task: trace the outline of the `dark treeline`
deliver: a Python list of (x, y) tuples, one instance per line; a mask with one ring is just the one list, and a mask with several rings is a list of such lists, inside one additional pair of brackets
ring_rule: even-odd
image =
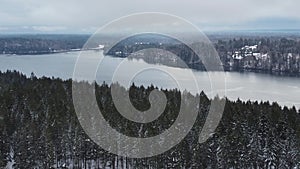
[(86, 35), (8, 35), (6, 36), (0, 36), (0, 54), (16, 54), (20, 55), (37, 54), (46, 54), (53, 53), (70, 51), (72, 49), (81, 49), (90, 36)]
[[(298, 76), (300, 72), (300, 39), (298, 34), (293, 35), (277, 34), (271, 36), (255, 35), (243, 36), (238, 34), (234, 35), (214, 35), (209, 35), (219, 55), (225, 70), (230, 71), (249, 71)], [(85, 43), (91, 35), (5, 35), (0, 36), (0, 54), (17, 54), (21, 55), (34, 54), (45, 54), (63, 52), (82, 49)], [(151, 34), (144, 34), (142, 35), (136, 35), (123, 40), (115, 45), (110, 50), (105, 52), (106, 54), (121, 57), (126, 57), (137, 51), (148, 48), (156, 48), (165, 49), (175, 54), (185, 61), (189, 67), (198, 70), (205, 70), (205, 68), (191, 49), (177, 40), (166, 36)], [(159, 59), (145, 55), (141, 57), (148, 63), (157, 63), (166, 64), (172, 66), (177, 66), (179, 65), (174, 58), (160, 57)], [(114, 37), (105, 36), (101, 41), (95, 38), (95, 42), (89, 42), (89, 48), (97, 48), (99, 44), (106, 45), (106, 50)]]
[[(299, 36), (295, 35), (291, 35), (286, 37), (279, 34), (275, 36), (240, 36), (241, 38), (237, 35), (233, 36), (225, 35), (215, 37), (211, 34), (210, 36), (220, 57), (224, 69), (228, 71), (249, 71), (298, 76), (300, 72), (300, 43)], [(36, 54), (48, 54), (82, 49), (85, 43), (91, 35), (5, 35), (0, 37), (0, 54), (17, 54), (21, 55)], [(115, 45), (110, 50), (105, 52), (106, 54), (121, 57), (126, 57), (137, 51), (148, 48), (156, 48), (165, 49), (175, 54), (185, 61), (189, 67), (198, 70), (205, 70), (205, 68), (191, 49), (177, 40), (170, 37), (152, 34), (144, 34), (142, 35), (136, 35), (123, 40)], [(174, 67), (179, 64), (171, 62), (176, 62), (173, 58), (161, 57), (159, 61), (154, 57), (143, 56), (142, 58), (149, 63), (156, 63), (167, 64)], [(96, 38), (94, 42), (89, 42), (89, 48), (93, 49), (98, 47), (98, 45), (103, 44), (108, 48), (113, 37), (105, 36), (101, 41)]]
[[(14, 168), (126, 168), (300, 168), (300, 116), (298, 111), (294, 108), (280, 107), (277, 103), (261, 102), (243, 102), (239, 100), (235, 102), (226, 100), (226, 105), (222, 119), (216, 130), (205, 143), (199, 144), (198, 139), (199, 133), (205, 121), (211, 100), (203, 93), (197, 96), (192, 96), (187, 93), (182, 93), (176, 90), (163, 90), (168, 100), (164, 113), (156, 120), (144, 126), (127, 120), (118, 113), (112, 101), (110, 86), (104, 84), (96, 86), (96, 94), (99, 106), (104, 116), (111, 126), (124, 134), (139, 137), (146, 137), (157, 134), (169, 127), (177, 116), (180, 102), (179, 95), (189, 95), (189, 97), (199, 97), (200, 101), (197, 120), (193, 128), (182, 142), (163, 154), (154, 157), (142, 159), (134, 159), (117, 156), (106, 152), (89, 139), (79, 124), (72, 102), (71, 80), (63, 81), (59, 79), (39, 78), (32, 76), (28, 78), (17, 72), (0, 73), (0, 169), (12, 164)], [(147, 98), (153, 86), (147, 88), (134, 86), (130, 88), (130, 97), (133, 104), (138, 110), (147, 110), (150, 105)], [(85, 86), (89, 84), (82, 82)]]
[[(266, 37), (260, 36), (237, 38), (230, 38), (222, 36), (214, 39), (213, 43), (220, 57), (224, 69), (228, 71), (245, 71), (264, 72), (274, 74), (281, 74), (298, 76), (300, 72), (300, 41), (298, 36), (286, 38), (280, 36), (274, 37)], [(148, 48), (158, 48), (167, 50), (177, 55), (191, 68), (198, 70), (205, 70), (205, 68), (193, 51), (189, 47), (175, 39), (164, 37), (160, 37), (156, 35), (151, 36), (144, 35), (137, 35), (123, 40), (110, 49), (106, 54), (121, 57), (126, 57), (140, 50)], [(166, 64), (172, 66), (176, 66), (176, 63), (172, 63), (174, 59), (167, 60), (167, 58), (163, 57), (158, 59), (152, 56), (142, 55), (137, 56), (149, 63), (157, 63)], [(149, 39), (145, 41), (145, 36)], [(200, 45), (196, 43), (190, 45)]]
[(299, 75), (300, 71), (300, 40), (297, 38), (274, 38), (269, 37), (267, 38), (262, 37), (258, 38), (243, 38), (227, 40), (227, 41), (222, 40), (218, 40), (215, 46), (219, 54), (224, 65), (224, 69), (231, 70), (242, 71), (244, 70), (259, 71), (277, 74)]

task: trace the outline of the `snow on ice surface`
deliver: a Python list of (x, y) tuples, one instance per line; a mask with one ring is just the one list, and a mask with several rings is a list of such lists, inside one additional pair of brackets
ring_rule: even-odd
[(14, 166), (15, 162), (14, 160), (10, 161), (9, 161), (6, 166), (5, 169), (13, 169), (13, 164)]
[(12, 148), (10, 150), (9, 156), (9, 160), (5, 168), (6, 169), (13, 169), (13, 165), (15, 164), (14, 157), (14, 152)]

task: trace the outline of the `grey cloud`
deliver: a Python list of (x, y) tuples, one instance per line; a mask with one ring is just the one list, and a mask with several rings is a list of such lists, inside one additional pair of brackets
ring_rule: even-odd
[(91, 27), (98, 27), (114, 19), (137, 12), (159, 12), (168, 13), (182, 17), (201, 27), (213, 27), (217, 25), (220, 27), (232, 27), (264, 18), (291, 18), (296, 20), (300, 20), (300, 16), (297, 11), (300, 4), (299, 0), (287, 0), (283, 1), (275, 0), (267, 0), (263, 1), (259, 0), (212, 0), (208, 1), (204, 0), (153, 0), (149, 1), (133, 0), (88, 0), (86, 1), (72, 0), (0, 0), (0, 19), (1, 27), (6, 26), (40, 26), (67, 27), (80, 30), (92, 30)]

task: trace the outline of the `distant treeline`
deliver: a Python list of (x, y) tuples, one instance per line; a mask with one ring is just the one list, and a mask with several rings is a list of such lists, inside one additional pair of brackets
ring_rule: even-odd
[[(245, 71), (264, 72), (274, 74), (278, 74), (298, 76), (300, 75), (300, 40), (297, 35), (293, 38), (285, 38), (280, 36), (276, 37), (261, 37), (253, 36), (255, 37), (233, 38), (232, 39), (219, 37), (213, 41), (213, 43), (220, 57), (221, 63), (225, 71)], [(144, 35), (137, 35), (123, 40), (110, 49), (106, 54), (118, 57), (126, 57), (140, 50), (150, 48), (158, 48), (170, 51), (182, 59), (190, 68), (198, 70), (206, 70), (202, 62), (199, 62), (198, 56), (185, 44), (183, 44), (174, 38), (172, 43), (169, 42), (173, 39), (170, 37), (168, 42), (165, 37), (160, 37), (156, 35), (152, 37), (146, 36), (149, 40), (145, 39)], [(174, 59), (167, 60), (166, 57), (152, 57), (145, 55), (139, 55), (138, 57), (143, 59), (149, 63), (159, 63), (174, 66), (178, 65)], [(201, 43), (189, 44), (196, 46)]]
[[(277, 35), (278, 36), (248, 36), (241, 38), (236, 37), (230, 38), (223, 36), (216, 36), (210, 35), (217, 51), (218, 52), (223, 66), (226, 71), (245, 71), (264, 72), (274, 74), (279, 74), (296, 76), (300, 76), (300, 43), (299, 36), (291, 36), (285, 37)], [(0, 37), (0, 54), (16, 54), (20, 55), (47, 54), (82, 49), (85, 43), (91, 35), (8, 35)], [(175, 54), (185, 61), (190, 68), (198, 70), (206, 70), (203, 64), (189, 47), (172, 38), (163, 36), (145, 34), (147, 35), (137, 35), (126, 39), (120, 42), (108, 51), (105, 52), (106, 54), (118, 57), (126, 57), (133, 53), (146, 48), (156, 48), (165, 49)], [(171, 66), (175, 66), (180, 65), (169, 58), (165, 57), (161, 60), (151, 57), (144, 56), (143, 58), (146, 62), (155, 63), (167, 64)], [(111, 39), (107, 35), (102, 42), (97, 41), (88, 43), (90, 48), (94, 48), (101, 44), (110, 44)], [(254, 48), (248, 49), (248, 47), (257, 46), (254, 50)], [(194, 45), (198, 44), (190, 44)]]
[(0, 36), (0, 54), (10, 54), (25, 55), (32, 54), (30, 55), (41, 54), (45, 54), (63, 52), (69, 51), (72, 49), (81, 49), (90, 36), (86, 35), (18, 35), (8, 35), (4, 36)]
[[(198, 137), (207, 116), (211, 101), (203, 92), (195, 96), (175, 90), (163, 90), (168, 100), (165, 111), (157, 120), (145, 125), (127, 120), (117, 112), (112, 100), (110, 86), (104, 84), (96, 86), (96, 95), (99, 107), (103, 115), (113, 128), (127, 135), (145, 137), (158, 134), (170, 127), (177, 116), (180, 105), (180, 96), (199, 97), (199, 111), (195, 125), (183, 141), (172, 149), (158, 156), (142, 159), (134, 159), (113, 155), (102, 149), (87, 136), (79, 124), (72, 102), (72, 80), (63, 81), (59, 79), (37, 78), (33, 75), (29, 78), (17, 72), (0, 73), (0, 168), (13, 164), (15, 168), (133, 168), (300, 168), (300, 118), (299, 111), (294, 108), (280, 107), (277, 103), (261, 102), (226, 101), (224, 113), (220, 123), (216, 130), (205, 143), (199, 144)], [(132, 85), (129, 90), (130, 98), (136, 108), (142, 111), (149, 109), (148, 95), (155, 87), (139, 87)], [(80, 82), (84, 85), (91, 84)]]
[[(269, 73), (279, 74), (300, 75), (300, 39), (294, 38), (268, 38), (260, 37), (262, 38), (243, 39), (243, 38), (227, 40), (227, 41), (222, 40), (218, 40), (215, 46), (224, 65), (224, 68), (229, 70), (244, 71), (244, 70), (268, 72)], [(241, 56), (242, 59), (237, 59), (232, 56), (235, 55)], [(250, 46), (258, 46), (254, 49), (249, 49)]]

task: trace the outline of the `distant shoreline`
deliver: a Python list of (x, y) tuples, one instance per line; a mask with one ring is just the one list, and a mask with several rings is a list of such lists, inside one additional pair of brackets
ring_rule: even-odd
[(70, 50), (58, 51), (48, 52), (44, 51), (46, 52), (35, 51), (37, 52), (32, 52), (16, 53), (0, 53), (0, 55), (16, 56), (20, 56), (24, 55), (22, 56), (35, 55), (47, 55), (63, 53), (75, 52), (90, 51), (94, 50), (95, 51), (99, 49), (78, 49), (74, 50), (72, 49)]
[[(245, 73), (249, 73), (247, 72), (253, 73), (264, 74), (281, 77), (293, 77), (298, 78), (300, 77), (300, 73), (293, 73), (281, 71), (269, 71), (257, 69), (243, 69), (233, 70), (229, 68), (224, 67), (224, 72), (230, 72)], [(89, 51), (97, 51), (97, 49), (81, 49), (79, 50), (70, 50), (55, 52), (48, 52), (34, 53), (16, 54), (0, 54), (1, 57), (1, 55), (4, 56), (28, 56), (33, 55), (31, 56), (44, 55), (48, 55), (64, 53)], [(107, 56), (118, 58), (123, 58), (121, 57), (111, 55), (104, 55)], [(198, 71), (206, 71), (204, 70), (196, 69), (192, 68), (193, 70)], [(146, 62), (143, 58), (142, 60)], [(148, 63), (151, 64), (153, 63)], [(213, 72), (212, 70), (211, 72)]]

